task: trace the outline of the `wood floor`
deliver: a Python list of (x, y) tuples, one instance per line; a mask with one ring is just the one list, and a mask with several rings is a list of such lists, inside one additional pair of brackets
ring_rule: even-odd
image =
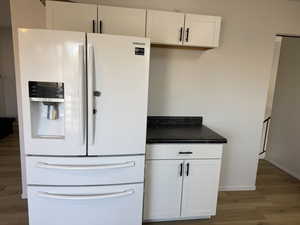
[[(175, 222), (152, 223), (151, 225), (300, 225), (300, 181), (294, 178), (263, 160), (259, 163), (257, 182), (257, 191), (233, 192), (221, 192), (218, 204), (217, 216), (210, 220), (179, 221)], [(27, 212), (26, 201), (20, 199), (21, 188), (20, 181), (20, 164), (18, 142), (18, 138), (16, 134), (0, 141), (0, 225), (27, 225)]]

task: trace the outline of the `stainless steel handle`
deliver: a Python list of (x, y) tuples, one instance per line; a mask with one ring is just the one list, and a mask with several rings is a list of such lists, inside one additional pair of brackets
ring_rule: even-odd
[(108, 193), (94, 194), (61, 194), (45, 192), (38, 192), (38, 195), (41, 197), (56, 199), (67, 200), (93, 200), (93, 199), (97, 200), (102, 199), (113, 198), (122, 197), (134, 194), (135, 193), (134, 189), (130, 189), (128, 190), (127, 190), (119, 192)]
[(127, 168), (131, 167), (135, 167), (135, 163), (134, 161), (130, 161), (128, 162), (119, 163), (103, 164), (97, 164), (81, 165), (63, 164), (54, 164), (42, 162), (38, 162), (37, 165), (38, 168), (47, 169), (53, 169), (72, 170), (93, 170), (108, 169)]
[(94, 88), (95, 66), (95, 55), (94, 48), (91, 44), (88, 47), (88, 69), (87, 73), (88, 73), (87, 79), (88, 87), (88, 95), (87, 93), (88, 98), (87, 102), (88, 108), (87, 118), (88, 122), (88, 144), (90, 145), (94, 145), (95, 135), (95, 124), (94, 107), (95, 107), (94, 100)]

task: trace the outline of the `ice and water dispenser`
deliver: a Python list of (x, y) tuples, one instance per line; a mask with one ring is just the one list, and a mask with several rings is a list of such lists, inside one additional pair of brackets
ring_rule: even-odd
[(32, 138), (47, 138), (64, 139), (65, 110), (64, 87), (64, 83), (60, 82), (47, 82), (29, 81), (29, 89), (30, 105)]

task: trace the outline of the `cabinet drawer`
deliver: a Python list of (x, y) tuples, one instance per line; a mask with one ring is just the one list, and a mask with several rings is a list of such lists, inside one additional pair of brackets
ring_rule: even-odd
[(202, 158), (209, 159), (221, 159), (222, 155), (223, 145), (221, 144), (148, 144), (146, 148), (146, 159), (204, 159)]
[(116, 157), (48, 157), (36, 157), (30, 156), (26, 158), (27, 170), (27, 181), (29, 185), (98, 185), (111, 184), (130, 183), (143, 182), (144, 178), (144, 156)]
[(86, 187), (36, 187), (28, 186), (28, 193), (29, 224), (34, 225), (66, 225), (64, 224), (81, 225), (85, 224), (92, 225), (121, 225), (138, 225), (142, 224), (143, 184), (135, 184), (133, 185), (92, 186)]

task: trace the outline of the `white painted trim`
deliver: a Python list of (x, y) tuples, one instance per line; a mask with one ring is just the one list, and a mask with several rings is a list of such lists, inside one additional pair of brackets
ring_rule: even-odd
[(300, 174), (297, 174), (296, 172), (290, 171), (292, 170), (285, 168), (287, 167), (282, 166), (278, 163), (273, 160), (269, 159), (266, 159), (266, 161), (270, 162), (272, 164), (285, 172), (294, 177), (300, 180)]
[(256, 190), (256, 186), (221, 186), (219, 189), (219, 191), (254, 191)]

